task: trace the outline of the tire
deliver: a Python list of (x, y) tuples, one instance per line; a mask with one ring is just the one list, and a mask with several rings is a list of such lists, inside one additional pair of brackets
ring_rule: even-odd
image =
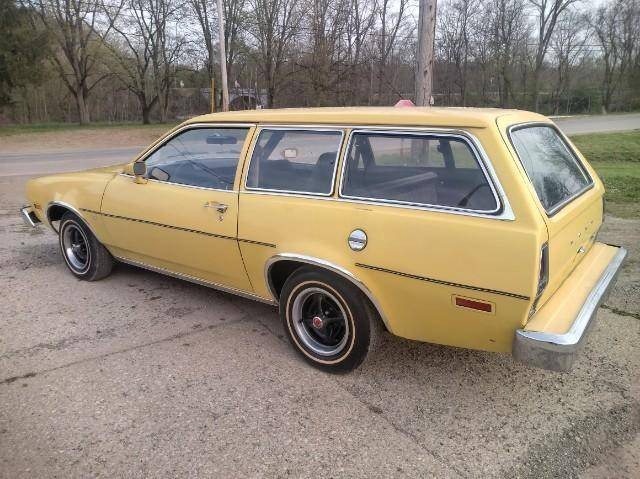
[(358, 367), (377, 344), (382, 328), (381, 321), (360, 290), (344, 279), (332, 273), (312, 268), (304, 267), (297, 270), (286, 280), (280, 295), (280, 314), (283, 326), (291, 343), (307, 362), (320, 369), (332, 373), (343, 373), (351, 371)]
[(87, 281), (97, 281), (109, 275), (112, 269), (114, 261), (110, 253), (95, 237), (83, 221), (75, 214), (68, 212), (61, 217), (59, 229), (59, 241), (61, 252), (67, 266), (73, 275), (79, 279)]

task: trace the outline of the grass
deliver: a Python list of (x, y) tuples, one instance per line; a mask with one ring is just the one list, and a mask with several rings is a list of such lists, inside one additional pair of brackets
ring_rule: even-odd
[(610, 133), (582, 135), (574, 136), (570, 138), (588, 160), (603, 181), (606, 189), (607, 211), (616, 216), (631, 218), (640, 218), (640, 131), (623, 133)]
[(56, 122), (48, 123), (0, 126), (0, 137), (18, 134), (33, 133), (40, 133), (62, 131), (87, 130), (107, 128), (156, 128), (165, 125), (170, 127), (178, 124), (176, 123), (170, 123), (164, 124), (154, 123), (146, 125), (136, 122), (97, 122), (86, 125), (81, 125), (73, 123)]

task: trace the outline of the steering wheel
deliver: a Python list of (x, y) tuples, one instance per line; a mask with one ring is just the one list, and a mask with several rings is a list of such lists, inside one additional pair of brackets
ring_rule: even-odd
[(478, 191), (484, 187), (488, 187), (490, 186), (486, 183), (483, 183), (476, 185), (471, 191), (460, 200), (456, 206), (460, 207), (464, 207), (467, 206), (469, 201), (471, 197), (477, 193), (477, 191)]

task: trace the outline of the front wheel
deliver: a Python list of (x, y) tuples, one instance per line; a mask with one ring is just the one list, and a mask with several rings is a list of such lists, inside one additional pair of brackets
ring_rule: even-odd
[(284, 284), (280, 297), (280, 313), (284, 328), (293, 346), (312, 365), (328, 372), (348, 372), (358, 367), (373, 348), (381, 331), (381, 325), (378, 317), (369, 307), (366, 299), (356, 287), (339, 276), (320, 270), (304, 267), (293, 273)]
[(113, 266), (113, 258), (106, 248), (98, 241), (82, 220), (72, 213), (65, 213), (60, 220), (59, 233), (59, 242), (63, 257), (71, 273), (78, 278), (87, 281), (96, 281), (109, 275)]

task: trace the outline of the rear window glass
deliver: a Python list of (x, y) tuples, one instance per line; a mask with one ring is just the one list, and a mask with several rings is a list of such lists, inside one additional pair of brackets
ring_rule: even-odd
[(555, 129), (547, 126), (532, 126), (512, 130), (510, 134), (514, 147), (523, 166), (545, 210), (549, 213), (578, 194), (591, 184), (591, 180), (576, 157)]
[(473, 151), (466, 141), (458, 138), (425, 135), (354, 132), (347, 156), (342, 188), (342, 194), (353, 198), (378, 199), (396, 202), (438, 206), (490, 212), (498, 210), (498, 206), (494, 193)]
[(342, 131), (292, 130), (275, 130), (266, 129), (261, 131), (255, 146), (248, 173), (246, 185), (248, 188), (305, 193), (324, 194), (331, 194), (335, 169), (342, 136)]

